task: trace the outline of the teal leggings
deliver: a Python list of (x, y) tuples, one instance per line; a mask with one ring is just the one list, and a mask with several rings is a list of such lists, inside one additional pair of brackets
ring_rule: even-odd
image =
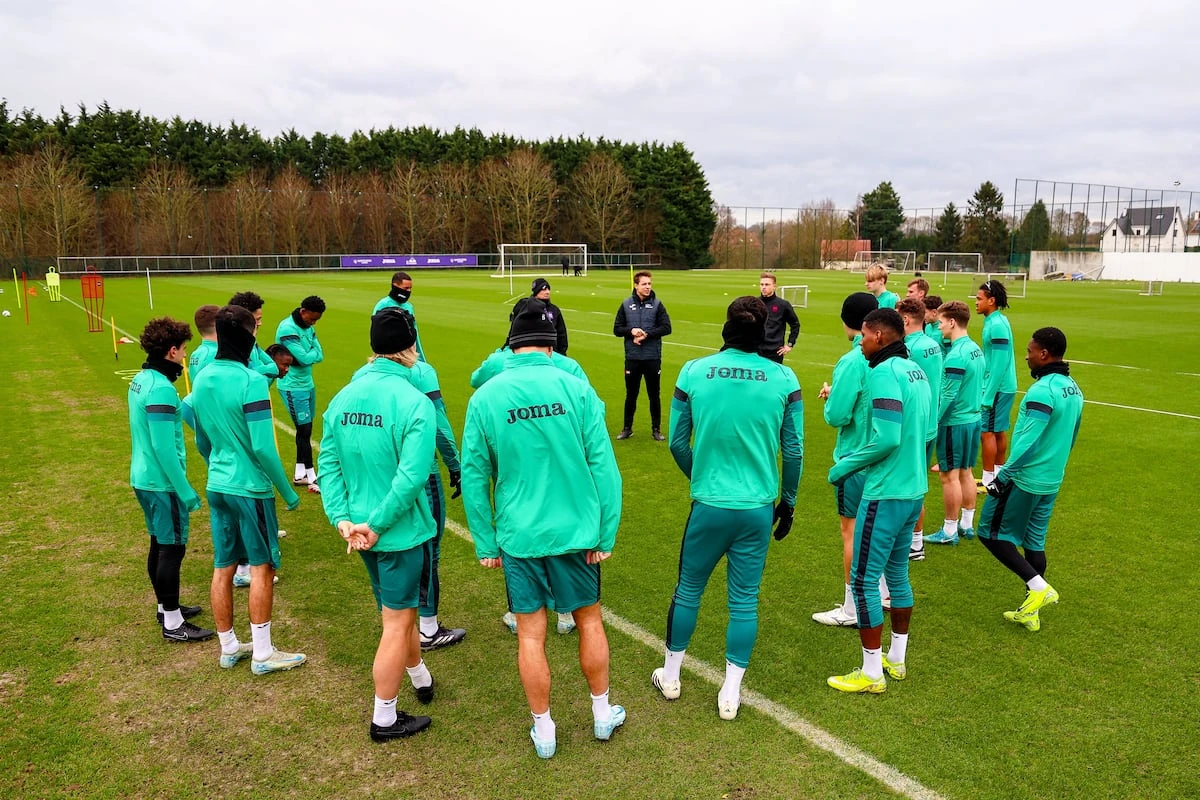
[(695, 630), (702, 596), (710, 576), (723, 556), (727, 561), (727, 574), (729, 619), (726, 635), (726, 659), (737, 666), (747, 668), (758, 630), (758, 595), (765, 564), (773, 518), (773, 506), (769, 504), (753, 509), (735, 510), (718, 508), (694, 501), (685, 530), (681, 546), (678, 581), (669, 611), (667, 625), (667, 648), (675, 652), (685, 651)]

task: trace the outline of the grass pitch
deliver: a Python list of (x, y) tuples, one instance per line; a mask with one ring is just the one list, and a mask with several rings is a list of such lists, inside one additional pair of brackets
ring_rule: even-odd
[[(448, 531), (443, 547), (443, 621), (470, 631), (462, 645), (426, 656), (439, 685), (430, 732), (381, 747), (367, 740), (378, 623), (364, 571), (326, 522), (314, 495), (280, 519), (287, 531), (274, 621), (276, 642), (310, 655), (302, 670), (264, 677), (216, 667), (216, 644), (172, 645), (159, 638), (146, 576), (144, 523), (129, 486), (125, 383), (143, 360), (138, 347), (122, 345), (114, 362), (110, 333), (88, 334), (82, 309), (35, 296), (28, 328), (9, 287), (0, 300), (14, 315), (0, 321), (0, 394), (9, 412), (0, 418), (0, 796), (319, 797), (872, 797), (892, 793), (875, 779), (746, 705), (732, 724), (715, 716), (716, 689), (685, 669), (682, 699), (668, 705), (648, 683), (662, 650), (610, 627), (613, 701), (627, 706), (630, 722), (607, 744), (592, 742), (586, 686), (575, 662), (575, 637), (550, 636), (559, 755), (540, 763), (528, 742), (529, 719), (515, 668), (515, 640), (500, 624), (504, 598), (501, 576), (476, 565), (470, 544)], [(1072, 371), (1090, 403), (1048, 536), (1049, 578), (1063, 596), (1034, 635), (1000, 618), (1022, 598), (1022, 585), (975, 542), (933, 551), (911, 568), (916, 600), (907, 679), (879, 697), (842, 697), (823, 680), (860, 662), (856, 632), (819, 627), (808, 616), (841, 599), (840, 548), (832, 491), (825, 482), (833, 441), (815, 393), (847, 346), (836, 313), (845, 294), (861, 287), (861, 276), (798, 272), (779, 277), (812, 288), (798, 346), (787, 358), (804, 388), (806, 462), (792, 535), (772, 545), (762, 591), (759, 639), (745, 687), (946, 798), (1199, 796), (1200, 689), (1185, 624), (1200, 589), (1195, 567), (1200, 558), (1189, 488), (1200, 442), (1200, 362), (1194, 354), (1200, 286), (1168, 285), (1162, 297), (1139, 297), (1136, 284), (1034, 284), (1010, 312), (1020, 354), (1032, 329), (1053, 324), (1067, 331)], [(143, 279), (108, 279), (105, 315), (134, 337), (149, 317), (166, 314), (190, 321), (194, 307), (250, 288), (266, 297), (263, 337), (307, 294), (321, 294), (329, 308), (318, 328), (327, 359), (314, 370), (321, 409), (368, 355), (368, 311), (388, 287), (385, 273), (180, 276), (155, 280), (152, 312)], [(625, 482), (625, 508), (615, 554), (605, 565), (604, 605), (655, 640), (662, 637), (688, 505), (687, 485), (663, 444), (651, 441), (644, 396), (631, 440), (615, 443)], [(413, 295), (424, 346), (439, 372), (452, 423), (460, 434), (470, 372), (505, 337), (509, 284), (478, 273), (421, 272)], [(611, 333), (612, 317), (630, 285), (620, 272), (550, 280), (571, 332), (571, 351), (608, 405), (609, 429), (619, 430), (623, 396), (622, 345)], [(664, 409), (681, 363), (719, 347), (724, 308), (734, 296), (756, 292), (757, 272), (661, 273), (654, 283), (675, 324), (664, 351)], [(724, 647), (723, 571), (717, 570), (688, 656), (720, 668)], [(193, 515), (182, 600), (206, 606), (211, 557), (206, 510)], [(978, 282), (953, 275), (942, 297), (968, 299)], [(204, 465), (193, 451), (188, 476), (202, 488)], [(236, 597), (239, 635), (248, 627), (243, 592)], [(930, 493), (931, 528), (941, 515), (940, 491)], [(292, 462), (292, 442), (280, 431), (283, 462)], [(79, 302), (78, 282), (66, 281), (64, 295)], [(457, 500), (449, 519), (465, 522)], [(402, 689), (401, 707), (417, 705)]]

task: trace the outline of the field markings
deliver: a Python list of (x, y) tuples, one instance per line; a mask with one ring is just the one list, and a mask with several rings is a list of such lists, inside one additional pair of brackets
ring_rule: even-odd
[[(814, 746), (830, 753), (848, 765), (875, 779), (890, 789), (914, 800), (943, 800), (940, 795), (892, 766), (878, 760), (862, 750), (802, 718), (792, 710), (756, 691), (743, 689), (741, 693), (741, 703), (756, 709), (770, 717), (787, 730), (800, 736)], [(602, 607), (603, 617), (606, 623), (627, 636), (657, 652), (665, 646), (663, 638), (654, 635), (606, 607)], [(683, 668), (718, 688), (724, 684), (724, 674), (716, 668), (692, 656), (684, 662)], [(468, 529), (447, 516), (444, 527), (469, 544), (474, 542)], [(296, 429), (276, 417), (274, 423), (276, 427), (290, 436), (295, 436)], [(320, 451), (319, 443), (313, 443), (314, 454)]]

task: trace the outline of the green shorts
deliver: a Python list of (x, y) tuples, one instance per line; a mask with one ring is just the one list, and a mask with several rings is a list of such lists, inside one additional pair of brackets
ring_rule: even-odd
[(912, 541), (912, 532), (921, 512), (922, 498), (913, 500), (865, 500), (861, 503), (855, 523), (853, 553), (851, 565), (851, 589), (857, 612), (860, 628), (872, 628), (883, 624), (883, 613), (879, 582), (880, 575), (886, 577), (892, 608), (912, 608), (913, 597), (909, 576), (909, 553)]
[(865, 470), (860, 470), (851, 474), (839, 485), (834, 486), (839, 517), (854, 518), (857, 514), (865, 484)]
[(518, 558), (501, 553), (509, 611), (518, 614), (533, 613), (545, 607), (551, 607), (559, 613), (568, 613), (598, 603), (600, 599), (600, 564), (587, 564), (587, 551), (576, 551), (560, 555), (537, 558)]
[(998, 433), (1007, 431), (1010, 426), (1011, 413), (1016, 393), (997, 392), (993, 405), (989, 406), (985, 405), (981, 410), (982, 432)]
[(937, 438), (935, 433), (935, 437), (926, 442), (926, 457), (925, 462), (927, 467), (934, 463), (935, 463), (936, 449), (936, 444)]
[(939, 468), (942, 473), (957, 469), (973, 469), (978, 456), (980, 445), (981, 424), (977, 422), (958, 425), (944, 425), (939, 427), (937, 438), (937, 453)]
[(292, 391), (280, 389), (278, 390), (292, 419), (296, 426), (312, 423), (314, 419), (315, 399), (315, 389), (305, 390), (296, 390)]
[(415, 547), (400, 551), (376, 552), (372, 550), (359, 551), (369, 575), (377, 606), (397, 610), (415, 608), (419, 605), (420, 581), (425, 559), (425, 542)]
[(1057, 493), (1042, 495), (1027, 492), (1010, 483), (1011, 488), (999, 498), (987, 496), (981, 515), (977, 523), (977, 532), (983, 538), (1004, 540), (1026, 550), (1044, 551), (1049, 520), (1057, 498)]
[(280, 553), (278, 541), (278, 526), (274, 498), (267, 499), (251, 498), (209, 491), (207, 495), (209, 504), (214, 554), (214, 567), (219, 569), (235, 565), (243, 558), (252, 566), (268, 565), (277, 570), (280, 565)]
[(189, 527), (189, 515), (181, 500), (175, 492), (164, 492), (144, 490), (135, 488), (135, 494), (143, 510), (149, 535), (162, 545), (186, 545), (188, 541)]

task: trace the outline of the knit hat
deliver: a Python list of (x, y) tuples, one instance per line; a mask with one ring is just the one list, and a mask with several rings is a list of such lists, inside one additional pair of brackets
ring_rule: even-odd
[(723, 327), (722, 336), (726, 347), (753, 353), (762, 345), (765, 337), (766, 306), (759, 297), (746, 296), (737, 298), (727, 309), (727, 319)]
[(532, 294), (535, 295), (539, 293), (543, 290), (551, 288), (550, 283), (544, 278), (539, 277), (533, 280), (531, 287)]
[(370, 342), (373, 353), (384, 355), (391, 355), (408, 349), (415, 344), (417, 336), (415, 324), (411, 315), (406, 311), (393, 307), (388, 307), (373, 315), (371, 319)]
[(866, 292), (857, 292), (848, 296), (844, 301), (841, 312), (841, 319), (846, 326), (853, 330), (861, 330), (863, 321), (867, 314), (878, 308), (878, 299), (873, 295)]
[(524, 347), (554, 347), (557, 343), (557, 333), (552, 316), (547, 313), (546, 304), (537, 300), (532, 300), (525, 304), (512, 321), (508, 341), (509, 348), (516, 349)]

